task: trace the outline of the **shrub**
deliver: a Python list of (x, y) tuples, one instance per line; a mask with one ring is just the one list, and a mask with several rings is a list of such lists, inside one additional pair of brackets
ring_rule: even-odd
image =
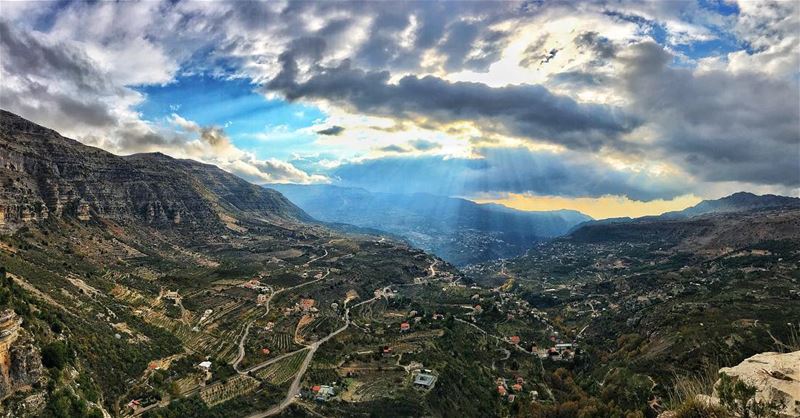
[(675, 410), (675, 418), (732, 418), (732, 415), (724, 408), (718, 405), (713, 405), (703, 401), (693, 399), (686, 401)]
[(58, 341), (56, 342), (50, 343), (42, 348), (42, 363), (48, 368), (62, 369), (66, 364), (69, 359), (69, 351), (67, 347), (63, 342)]
[(757, 388), (739, 379), (733, 378), (721, 372), (719, 382), (716, 388), (718, 392), (721, 404), (737, 416), (743, 418), (769, 418), (779, 416), (779, 412), (783, 405), (778, 400), (766, 401), (756, 399)]

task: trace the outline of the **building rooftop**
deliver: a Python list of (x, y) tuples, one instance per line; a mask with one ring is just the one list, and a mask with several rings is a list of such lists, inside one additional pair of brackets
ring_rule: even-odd
[(431, 387), (435, 382), (437, 378), (433, 375), (425, 373), (420, 373), (415, 376), (413, 383), (414, 385), (418, 385), (426, 387)]

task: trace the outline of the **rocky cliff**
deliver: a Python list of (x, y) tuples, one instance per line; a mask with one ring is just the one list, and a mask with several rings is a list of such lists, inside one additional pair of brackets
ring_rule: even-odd
[(303, 221), (311, 218), (276, 191), (258, 187), (216, 167), (189, 160), (177, 160), (161, 154), (140, 154), (124, 157), (114, 155), (100, 149), (87, 146), (5, 111), (0, 110), (0, 228), (14, 229), (29, 222), (55, 217), (70, 217), (83, 221), (107, 219), (120, 223), (142, 223), (156, 227), (203, 228), (228, 228), (240, 218), (253, 216), (272, 222)]
[(5, 398), (16, 391), (28, 388), (40, 380), (43, 374), (43, 368), (39, 349), (21, 337), (20, 321), (16, 314), (10, 310), (0, 312), (0, 400)]

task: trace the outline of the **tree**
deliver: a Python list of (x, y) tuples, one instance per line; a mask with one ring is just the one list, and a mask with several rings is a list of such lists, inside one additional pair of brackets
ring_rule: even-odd
[(69, 350), (63, 342), (58, 341), (56, 342), (50, 343), (42, 348), (42, 363), (48, 368), (62, 369), (69, 359)]

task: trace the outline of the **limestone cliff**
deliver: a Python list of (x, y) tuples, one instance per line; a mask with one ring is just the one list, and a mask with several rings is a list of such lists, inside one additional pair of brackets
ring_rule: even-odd
[(140, 154), (124, 157), (85, 145), (5, 111), (0, 110), (0, 228), (14, 229), (27, 223), (55, 217), (69, 217), (86, 222), (94, 219), (165, 227), (218, 229), (235, 224), (237, 219), (252, 217), (274, 222), (311, 220), (308, 216), (278, 192), (251, 184), (214, 166), (187, 160), (178, 160), (162, 154)]

